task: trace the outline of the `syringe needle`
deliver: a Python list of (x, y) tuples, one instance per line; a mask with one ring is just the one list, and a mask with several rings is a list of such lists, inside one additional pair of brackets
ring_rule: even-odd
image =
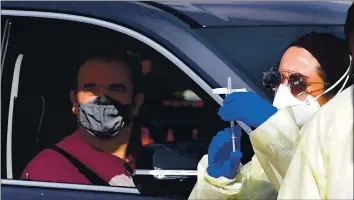
[[(232, 121), (231, 120), (230, 125), (232, 136), (232, 140), (233, 152), (235, 152), (235, 142), (234, 127), (234, 122)], [(231, 93), (232, 89), (231, 81), (231, 77), (228, 77), (228, 92), (227, 90), (228, 95)]]

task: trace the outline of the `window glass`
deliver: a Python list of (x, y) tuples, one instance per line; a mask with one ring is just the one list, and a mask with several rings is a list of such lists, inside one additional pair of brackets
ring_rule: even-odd
[(337, 37), (344, 38), (343, 30), (343, 26), (336, 25), (330, 26), (322, 26), (318, 25), (314, 26), (309, 25), (305, 26), (298, 26), (291, 25), (287, 26), (274, 26), (230, 27), (199, 29), (196, 31), (203, 37), (225, 57), (232, 62), (234, 69), (245, 74), (248, 79), (253, 83), (257, 83), (259, 87), (262, 87), (260, 79), (260, 74), (265, 69), (277, 65), (283, 53), (287, 47), (298, 38), (313, 31), (320, 33), (327, 32), (336, 35)]

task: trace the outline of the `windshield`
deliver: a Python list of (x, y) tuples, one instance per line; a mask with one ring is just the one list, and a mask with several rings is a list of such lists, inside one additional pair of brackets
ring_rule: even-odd
[[(217, 52), (231, 62), (232, 67), (235, 72), (244, 74), (249, 81), (256, 84), (256, 86), (262, 87), (260, 79), (261, 72), (265, 69), (272, 66), (277, 66), (283, 53), (287, 47), (289, 45), (299, 37), (312, 31), (319, 32), (328, 32), (344, 39), (343, 26), (264, 26), (262, 27), (217, 27), (198, 29), (197, 31), (208, 43), (212, 45)], [(266, 92), (269, 98), (272, 94)]]

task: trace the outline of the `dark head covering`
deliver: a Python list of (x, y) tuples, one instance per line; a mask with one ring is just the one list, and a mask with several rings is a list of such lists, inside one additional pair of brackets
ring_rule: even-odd
[[(305, 49), (313, 55), (320, 64), (319, 69), (319, 74), (324, 81), (325, 82), (330, 84), (325, 87), (329, 87), (338, 81), (341, 77), (348, 69), (350, 60), (346, 41), (328, 33), (319, 33), (311, 32), (301, 37), (290, 45), (289, 47), (296, 46)], [(333, 93), (337, 91), (341, 88), (341, 84), (333, 89)]]

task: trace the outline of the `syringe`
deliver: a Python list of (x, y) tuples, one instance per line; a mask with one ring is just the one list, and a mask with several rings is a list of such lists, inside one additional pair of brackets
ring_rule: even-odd
[[(216, 94), (224, 94), (228, 95), (234, 92), (247, 92), (247, 89), (244, 88), (240, 89), (232, 89), (231, 86), (231, 77), (228, 77), (228, 87), (226, 88), (217, 88), (213, 89), (213, 93)], [(252, 132), (252, 129), (248, 126), (242, 122), (240, 121), (236, 121), (236, 122), (249, 136)], [(231, 121), (230, 124), (232, 135), (233, 152), (234, 150), (235, 152), (235, 139), (233, 127), (234, 127), (234, 121)]]
[[(230, 125), (232, 136), (232, 140), (233, 152), (235, 152), (235, 138), (236, 140), (234, 133), (234, 121), (230, 121)], [(231, 94), (232, 87), (231, 82), (231, 77), (228, 77), (227, 81), (228, 81), (227, 91), (227, 95)]]

